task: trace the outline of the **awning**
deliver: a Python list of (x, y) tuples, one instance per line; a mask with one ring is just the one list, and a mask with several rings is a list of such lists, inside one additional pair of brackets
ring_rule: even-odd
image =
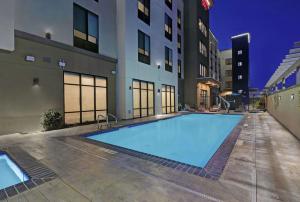
[(203, 84), (205, 84), (211, 87), (214, 87), (219, 88), (221, 86), (221, 82), (211, 77), (200, 77), (196, 79), (198, 80), (197, 81)]

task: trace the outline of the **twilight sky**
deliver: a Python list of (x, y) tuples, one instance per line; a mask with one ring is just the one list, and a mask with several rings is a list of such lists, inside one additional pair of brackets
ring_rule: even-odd
[(219, 46), (220, 50), (231, 48), (231, 36), (246, 32), (250, 32), (251, 36), (250, 53), (250, 71), (251, 87), (263, 88), (270, 77), (279, 65), (284, 57), (295, 41), (300, 41), (300, 0), (215, 0), (214, 6), (210, 12), (210, 25), (211, 29), (219, 41)]

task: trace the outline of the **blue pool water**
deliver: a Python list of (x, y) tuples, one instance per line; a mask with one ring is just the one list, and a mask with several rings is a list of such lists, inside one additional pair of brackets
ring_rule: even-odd
[(29, 179), (21, 170), (6, 154), (1, 154), (0, 152), (0, 190), (11, 186), (29, 180)]
[(207, 114), (190, 114), (159, 121), (131, 127), (121, 128), (117, 130), (109, 132), (97, 134), (87, 137), (90, 139), (130, 149), (168, 159), (200, 167), (204, 167), (230, 133), (241, 120), (243, 116), (241, 115), (221, 115), (217, 114), (213, 115)]

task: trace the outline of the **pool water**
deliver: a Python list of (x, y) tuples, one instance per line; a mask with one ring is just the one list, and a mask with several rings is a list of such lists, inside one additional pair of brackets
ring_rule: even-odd
[(26, 174), (24, 174), (21, 170), (6, 154), (1, 154), (0, 152), (0, 190), (11, 186), (29, 180), (29, 179)]
[(136, 126), (131, 126), (104, 133), (96, 134), (86, 137), (90, 139), (141, 152), (172, 160), (191, 165), (204, 168), (207, 163), (217, 150), (226, 138), (242, 119), (243, 115), (199, 114), (189, 114), (167, 119)]

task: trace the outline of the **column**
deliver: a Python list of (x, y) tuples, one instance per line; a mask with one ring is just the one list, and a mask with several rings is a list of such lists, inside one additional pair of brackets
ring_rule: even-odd
[(282, 89), (286, 89), (286, 79), (284, 77), (282, 80)]
[(300, 83), (300, 67), (298, 67), (296, 73), (296, 85), (299, 85)]

